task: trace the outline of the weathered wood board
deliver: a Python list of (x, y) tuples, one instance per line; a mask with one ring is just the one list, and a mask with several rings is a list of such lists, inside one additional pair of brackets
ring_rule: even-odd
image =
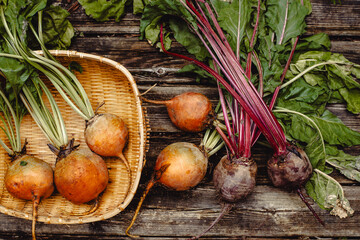
[[(236, 205), (230, 214), (226, 215), (203, 239), (298, 239), (314, 238), (327, 239), (346, 237), (350, 239), (360, 239), (360, 184), (346, 179), (335, 171), (332, 176), (344, 185), (345, 193), (355, 211), (354, 216), (346, 219), (340, 219), (321, 209), (309, 199), (315, 210), (326, 223), (325, 228), (317, 223), (297, 194), (280, 190), (272, 187), (267, 177), (264, 160), (272, 153), (257, 146), (254, 150), (254, 157), (259, 164), (258, 184), (254, 192), (244, 201)], [(129, 13), (119, 22), (110, 21), (103, 23), (96, 22), (85, 15), (81, 7), (69, 17), (78, 33), (70, 49), (104, 56), (120, 62), (132, 73), (141, 93), (157, 82), (158, 86), (148, 93), (148, 98), (167, 99), (183, 92), (192, 90), (203, 93), (215, 102), (217, 98), (216, 87), (196, 83), (190, 76), (179, 76), (175, 72), (187, 62), (167, 56), (143, 41), (139, 41), (139, 17)], [(184, 192), (168, 191), (159, 186), (154, 188), (145, 201), (141, 212), (131, 232), (140, 235), (144, 239), (184, 239), (198, 233), (218, 215), (221, 208), (209, 175), (197, 188)], [(125, 239), (125, 230), (131, 219), (144, 186), (149, 177), (158, 153), (171, 142), (184, 141), (199, 143), (202, 135), (184, 133), (175, 128), (168, 119), (165, 107), (145, 103), (151, 127), (150, 138), (150, 149), (147, 155), (147, 163), (144, 169), (140, 187), (133, 201), (125, 211), (110, 219), (95, 223), (76, 225), (50, 225), (41, 223), (37, 223), (37, 234), (39, 239)], [(352, 61), (360, 64), (360, 0), (342, 0), (342, 4), (331, 4), (331, 0), (312, 0), (313, 12), (307, 19), (309, 34), (326, 32), (332, 40), (332, 51), (342, 53)], [(28, 239), (31, 231), (31, 225), (29, 221), (0, 214), (0, 239)], [(360, 117), (347, 113), (342, 105), (330, 105), (330, 110), (339, 116), (350, 128), (360, 131)], [(360, 155), (360, 147), (354, 147), (346, 150), (351, 153)], [(215, 164), (221, 153), (211, 158), (211, 164)], [(175, 44), (173, 50), (179, 52), (183, 52), (180, 46)]]

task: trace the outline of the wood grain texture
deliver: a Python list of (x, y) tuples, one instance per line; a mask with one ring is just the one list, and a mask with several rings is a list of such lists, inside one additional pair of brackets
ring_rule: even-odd
[[(357, 229), (360, 216), (357, 214), (345, 221), (331, 216), (325, 211), (312, 204), (315, 210), (326, 223), (325, 227), (318, 224), (297, 195), (267, 186), (257, 186), (252, 194), (246, 199), (234, 207), (232, 211), (228, 214), (207, 234), (208, 238), (241, 237), (275, 238), (296, 237), (328, 237), (339, 238), (344, 236), (351, 237), (360, 237)], [(185, 192), (175, 192), (165, 191), (160, 187), (155, 187), (146, 200), (136, 223), (133, 228), (132, 233), (141, 235), (143, 239), (184, 239), (199, 232), (213, 220), (219, 214), (221, 207), (212, 186), (200, 185), (195, 189)], [(96, 235), (97, 239), (116, 238), (123, 239), (125, 229), (134, 211), (130, 208), (112, 218), (99, 222), (77, 225), (51, 225), (38, 223), (37, 228), (38, 236), (61, 236), (65, 233), (80, 239), (88, 235)], [(2, 222), (0, 230), (3, 234), (18, 234), (18, 236), (24, 236), (31, 230), (28, 221), (2, 215)], [(351, 204), (356, 208), (360, 207), (359, 188), (345, 187), (345, 191)]]
[[(341, 4), (330, 4), (328, 0), (312, 0), (312, 13), (306, 20), (308, 28), (307, 27), (308, 34), (312, 34), (321, 32), (325, 32), (333, 37), (345, 36), (350, 37), (359, 37), (360, 33), (360, 27), (358, 23), (360, 16), (360, 7), (359, 0), (343, 0)], [(106, 29), (103, 23), (94, 22), (94, 21), (86, 16), (84, 11), (81, 8), (71, 15), (70, 19), (77, 31), (82, 33), (85, 35), (127, 35), (131, 34), (135, 35), (139, 35), (139, 31), (138, 28), (140, 20), (139, 16), (135, 16), (131, 13), (127, 13), (120, 22), (110, 21), (106, 23)]]
[[(202, 239), (213, 239), (222, 240), (233, 239), (266, 240), (295, 239), (360, 239), (360, 184), (345, 178), (337, 170), (331, 175), (343, 185), (345, 193), (355, 211), (354, 216), (346, 219), (340, 219), (331, 215), (308, 199), (315, 210), (326, 223), (325, 228), (318, 224), (300, 199), (295, 193), (283, 191), (272, 187), (266, 173), (265, 161), (271, 154), (271, 150), (256, 145), (253, 150), (253, 156), (259, 167), (256, 190), (246, 199), (240, 203)], [(187, 63), (161, 53), (145, 41), (139, 41), (139, 27), (140, 17), (127, 13), (120, 22), (111, 21), (103, 23), (97, 22), (86, 16), (83, 9), (79, 9), (70, 15), (70, 19), (78, 33), (71, 46), (72, 50), (96, 54), (118, 61), (132, 73), (138, 85), (139, 91), (144, 92), (155, 83), (159, 84), (147, 94), (147, 98), (164, 100), (186, 91), (196, 91), (206, 95), (215, 103), (217, 99), (216, 87), (197, 83), (191, 75), (179, 75), (175, 73)], [(173, 192), (157, 186), (151, 191), (144, 203), (143, 208), (131, 232), (140, 235), (147, 240), (165, 240), (184, 239), (200, 232), (219, 214), (221, 207), (211, 180), (211, 175), (209, 172), (202, 183), (194, 189), (184, 192)], [(78, 225), (50, 225), (41, 223), (37, 224), (37, 239), (105, 239), (126, 239), (124, 232), (132, 217), (137, 203), (146, 183), (149, 179), (158, 154), (168, 144), (177, 141), (185, 141), (200, 144), (202, 133), (192, 134), (181, 132), (173, 126), (168, 117), (165, 107), (157, 105), (144, 103), (151, 127), (150, 136), (150, 149), (147, 155), (147, 162), (144, 168), (140, 186), (133, 201), (123, 212), (112, 218), (103, 221)], [(308, 34), (323, 32), (328, 33), (332, 41), (332, 51), (342, 53), (352, 61), (360, 64), (360, 0), (342, 0), (341, 4), (332, 4), (330, 0), (311, 0), (313, 7), (312, 14), (306, 19), (308, 26)], [(30, 239), (31, 225), (29, 221), (0, 214), (0, 239)], [(329, 105), (329, 110), (338, 115), (345, 124), (355, 130), (360, 131), (360, 116), (355, 116), (347, 112), (342, 104)], [(224, 150), (210, 158), (210, 166), (214, 166), (225, 152)], [(360, 146), (344, 149), (349, 153), (360, 156)], [(173, 52), (185, 53), (179, 44), (173, 44)], [(66, 6), (68, 1), (63, 0), (62, 4)]]

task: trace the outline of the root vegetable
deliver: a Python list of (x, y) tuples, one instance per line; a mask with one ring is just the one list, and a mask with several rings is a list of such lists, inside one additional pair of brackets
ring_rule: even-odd
[(229, 160), (227, 156), (224, 156), (217, 165), (214, 170), (213, 177), (214, 185), (219, 193), (222, 200), (226, 202), (233, 203), (237, 202), (245, 197), (252, 192), (255, 186), (256, 182), (257, 164), (251, 159), (244, 158), (236, 159)]
[(208, 163), (206, 154), (199, 149), (195, 144), (184, 142), (177, 142), (170, 145), (163, 149), (158, 156), (154, 170), (157, 176), (155, 177), (156, 181), (164, 186), (173, 190), (180, 191), (187, 190), (197, 185), (204, 177), (206, 173)]
[(272, 182), (275, 187), (279, 187), (287, 189), (296, 189), (304, 185), (308, 180), (311, 176), (312, 172), (312, 167), (309, 159), (304, 151), (294, 145), (289, 145), (287, 154), (279, 156), (274, 156), (269, 160), (267, 164), (267, 168), (268, 174)]
[(60, 194), (70, 201), (76, 204), (80, 204), (85, 203), (97, 198), (100, 193), (104, 191), (108, 183), (108, 179), (109, 179), (107, 166), (102, 158), (88, 149), (81, 149), (72, 152), (66, 157), (57, 161), (54, 173), (55, 184)]
[(125, 158), (123, 154), (123, 150), (127, 142), (128, 138), (128, 129), (125, 123), (121, 118), (113, 114), (106, 113), (102, 114), (97, 114), (87, 122), (85, 132), (85, 140), (89, 148), (96, 153), (102, 156), (117, 157), (123, 160), (126, 165), (128, 166), (127, 160)]
[(275, 187), (279, 187), (288, 190), (296, 190), (301, 199), (306, 205), (316, 219), (320, 224), (324, 226), (325, 224), (320, 218), (315, 211), (311, 206), (306, 200), (301, 191), (301, 189), (308, 180), (310, 179), (313, 169), (309, 159), (305, 152), (300, 148), (294, 145), (288, 145), (287, 148), (287, 153), (279, 156), (273, 156), (267, 163), (267, 170), (269, 177), (271, 181)]
[(86, 122), (86, 126), (84, 134), (86, 143), (91, 150), (96, 153), (102, 156), (109, 157), (117, 157), (121, 159), (126, 167), (129, 177), (128, 192), (131, 186), (131, 169), (129, 164), (123, 153), (123, 149), (124, 149), (127, 143), (129, 135), (128, 129), (123, 119), (116, 115), (107, 113), (97, 114), (88, 121)]
[(11, 93), (16, 96), (14, 101), (10, 103), (5, 93), (0, 89), (0, 110), (3, 114), (1, 118), (4, 125), (0, 127), (8, 139), (10, 146), (9, 148), (1, 138), (0, 140), (0, 144), (11, 157), (11, 161), (6, 172), (4, 182), (6, 188), (11, 195), (19, 199), (28, 200), (33, 202), (32, 222), (32, 240), (36, 239), (35, 229), (38, 207), (41, 200), (49, 197), (53, 193), (54, 189), (53, 171), (50, 165), (44, 161), (34, 156), (26, 154), (26, 141), (23, 147), (21, 145), (20, 126), (21, 120), (27, 112), (23, 105), (21, 105), (17, 94)]
[(123, 119), (116, 115), (108, 113), (101, 114), (97, 114), (88, 121), (86, 122), (86, 126), (84, 134), (86, 143), (91, 150), (96, 153), (102, 156), (109, 157), (117, 157), (122, 160), (127, 170), (129, 181), (127, 190), (127, 194), (129, 192), (131, 185), (132, 178), (131, 169), (128, 161), (123, 154), (123, 150), (127, 143), (129, 135), (128, 129)]
[(54, 190), (53, 173), (51, 166), (42, 160), (33, 156), (28, 155), (24, 155), (11, 162), (5, 176), (5, 184), (6, 188), (12, 196), (25, 200), (29, 200), (33, 202), (32, 225), (32, 238), (36, 240), (35, 229), (35, 225), (36, 223), (38, 206), (41, 200), (47, 198), (52, 194)]
[(222, 201), (222, 210), (218, 217), (213, 221), (207, 229), (200, 234), (191, 238), (192, 239), (198, 239), (210, 230), (215, 224), (219, 222), (221, 218), (231, 210), (234, 204), (234, 203), (238, 202), (248, 196), (253, 190), (256, 184), (257, 164), (252, 159), (244, 158), (244, 157), (237, 159), (229, 159), (228, 156), (224, 156), (217, 165), (214, 170), (213, 175), (213, 179), (214, 185)]
[(158, 104), (162, 104), (166, 105), (169, 117), (174, 125), (181, 130), (189, 132), (198, 132), (202, 131), (211, 125), (214, 119), (214, 112), (210, 100), (204, 95), (200, 93), (192, 92), (186, 92), (175, 97), (169, 100), (163, 101), (150, 100), (142, 97), (142, 100), (151, 103)]
[[(97, 199), (99, 195), (106, 188), (109, 179), (107, 167), (105, 161), (98, 155), (87, 149), (82, 149), (78, 150), (78, 145), (74, 146), (74, 139), (69, 141), (67, 135), (64, 122), (58, 106), (49, 90), (40, 79), (32, 80), (33, 86), (37, 91), (31, 92), (28, 86), (24, 86), (20, 95), (21, 99), (36, 123), (50, 142), (48, 145), (51, 151), (57, 156), (57, 160), (54, 172), (55, 184), (60, 194), (70, 201), (76, 204), (81, 204)], [(43, 91), (50, 103), (51, 111), (46, 106), (40, 92)], [(96, 203), (95, 207), (99, 207)], [(93, 213), (93, 210), (88, 211)]]
[(54, 189), (53, 180), (53, 171), (50, 165), (42, 160), (33, 156), (28, 155), (24, 155), (11, 162), (6, 173), (5, 178), (5, 185), (8, 191), (15, 197), (26, 200), (34, 200), (34, 198), (40, 199), (49, 197), (52, 193)]
[(158, 157), (154, 168), (154, 172), (139, 202), (132, 220), (126, 231), (126, 234), (131, 237), (137, 237), (130, 234), (129, 231), (135, 222), (137, 216), (144, 200), (151, 188), (157, 183), (158, 183), (169, 189), (179, 191), (187, 190), (199, 184), (206, 174), (208, 161), (207, 154), (200, 150), (195, 144), (184, 142), (178, 142), (169, 145), (162, 150)]

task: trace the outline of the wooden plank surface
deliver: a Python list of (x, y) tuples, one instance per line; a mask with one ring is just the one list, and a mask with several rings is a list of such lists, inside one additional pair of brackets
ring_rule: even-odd
[[(360, 239), (360, 184), (346, 179), (336, 171), (331, 175), (344, 185), (345, 193), (355, 211), (354, 216), (346, 219), (340, 219), (321, 209), (309, 199), (315, 210), (326, 223), (325, 228), (317, 223), (296, 193), (288, 192), (272, 187), (267, 176), (264, 161), (272, 152), (256, 145), (253, 155), (260, 165), (255, 191), (245, 200), (234, 207), (203, 239), (272, 239), (330, 239), (339, 238)], [(164, 55), (144, 41), (139, 41), (139, 17), (129, 13), (119, 22), (110, 21), (105, 23), (98, 23), (86, 16), (81, 8), (69, 17), (77, 31), (77, 35), (70, 49), (104, 56), (119, 62), (130, 70), (137, 82), (140, 92), (144, 91), (154, 84), (159, 84), (147, 95), (148, 98), (167, 99), (189, 90), (203, 93), (215, 102), (217, 98), (216, 87), (196, 83), (192, 76), (182, 76), (175, 74), (186, 62)], [(199, 232), (219, 214), (221, 208), (209, 175), (208, 175), (197, 188), (184, 192), (168, 191), (159, 186), (155, 187), (144, 202), (143, 208), (131, 232), (140, 235), (144, 239), (153, 240), (184, 239)], [(123, 212), (112, 218), (94, 223), (74, 225), (50, 225), (42, 223), (37, 223), (37, 234), (39, 239), (126, 239), (124, 232), (132, 217), (141, 193), (150, 175), (158, 153), (169, 143), (177, 141), (187, 141), (199, 144), (202, 134), (190, 134), (179, 131), (171, 124), (164, 107), (145, 103), (151, 127), (150, 138), (150, 149), (147, 155), (147, 163), (144, 169), (139, 189), (133, 201)], [(342, 0), (342, 4), (331, 4), (329, 0), (312, 0), (313, 12), (307, 19), (309, 34), (324, 32), (328, 33), (332, 41), (332, 51), (342, 53), (352, 61), (360, 64), (360, 0)], [(0, 214), (0, 239), (29, 239), (31, 228), (29, 221)], [(360, 131), (360, 117), (347, 113), (342, 105), (337, 104), (330, 106), (330, 110), (339, 116), (352, 129)], [(224, 152), (222, 152), (210, 158), (210, 164), (214, 165)], [(345, 149), (351, 153), (360, 155), (360, 147)], [(174, 44), (174, 51), (183, 52), (179, 45)]]
[[(258, 185), (255, 190), (247, 199), (240, 203), (228, 214), (207, 234), (208, 238), (220, 238), (245, 236), (258, 237), (279, 237), (283, 238), (298, 237), (359, 237), (358, 224), (360, 220), (359, 213), (345, 220), (340, 220), (319, 209), (316, 205), (312, 205), (326, 223), (325, 227), (318, 224), (297, 195), (268, 186)], [(214, 219), (219, 213), (221, 208), (215, 192), (210, 183), (204, 183), (197, 188), (186, 192), (175, 192), (165, 191), (157, 186), (149, 195), (132, 232), (141, 235), (143, 239), (167, 239), (171, 238), (182, 239), (198, 233)], [(122, 239), (127, 225), (133, 213), (134, 203), (127, 210), (110, 219), (99, 222), (77, 225), (50, 225), (41, 223), (37, 223), (37, 233), (39, 237), (56, 236), (56, 239), (74, 239), (94, 235), (92, 239), (103, 239), (107, 237), (111, 239)], [(28, 221), (8, 216), (2, 215), (1, 231), (3, 235), (17, 234), (25, 237), (30, 231), (30, 225)], [(358, 197), (360, 193), (359, 187), (348, 186), (344, 188), (348, 198), (355, 210), (360, 208), (360, 201)], [(72, 236), (63, 236), (64, 233)]]

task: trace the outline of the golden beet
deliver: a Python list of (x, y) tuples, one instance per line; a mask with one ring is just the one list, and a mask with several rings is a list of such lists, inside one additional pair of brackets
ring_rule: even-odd
[(80, 204), (88, 202), (96, 198), (99, 194), (105, 190), (109, 179), (107, 166), (102, 158), (88, 149), (79, 149), (81, 150), (76, 150), (71, 153), (65, 158), (58, 161), (56, 165), (54, 174), (55, 180), (55, 184), (60, 194), (70, 201), (76, 204)]

